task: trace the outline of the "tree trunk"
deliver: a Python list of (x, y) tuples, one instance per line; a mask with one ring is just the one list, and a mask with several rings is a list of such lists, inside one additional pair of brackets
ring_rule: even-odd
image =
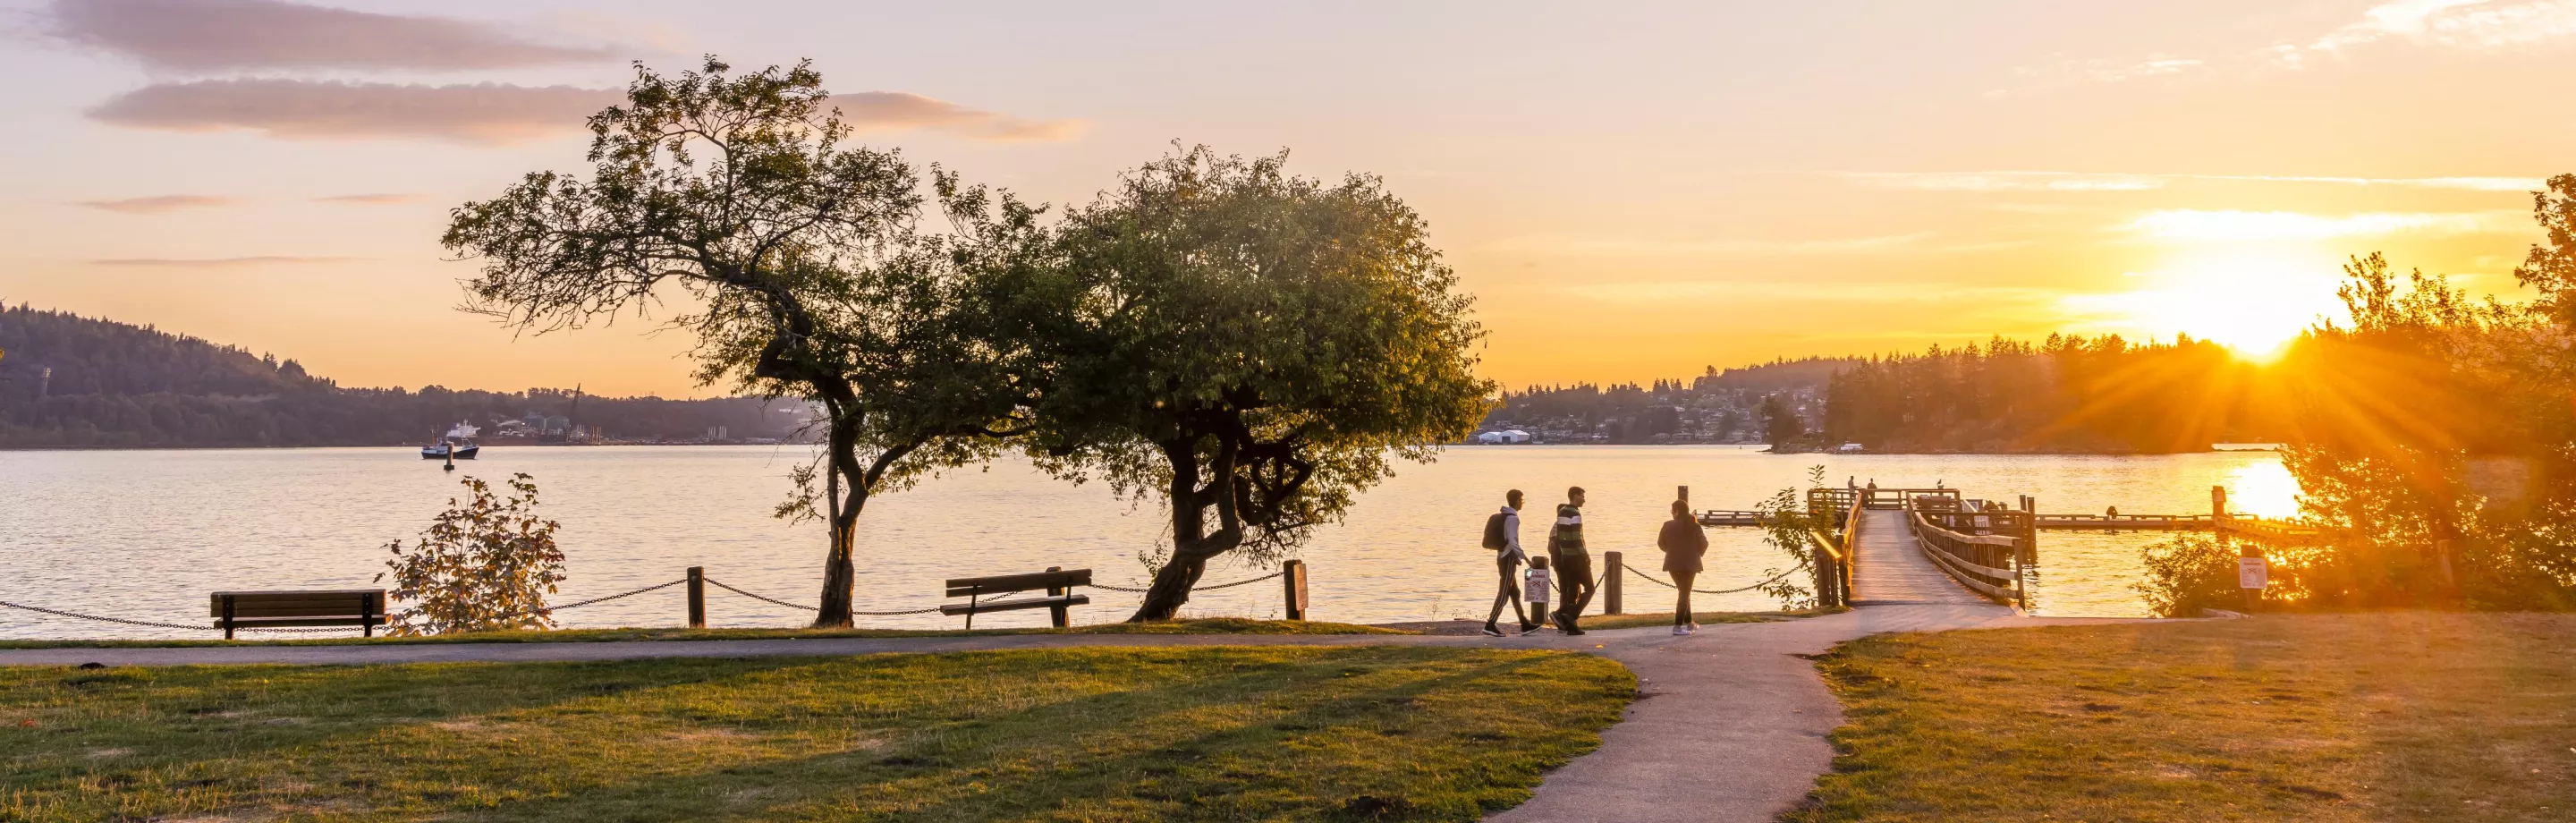
[[(1158, 571), (1139, 608), (1126, 622), (1141, 622), (1172, 619), (1189, 598), (1191, 588), (1202, 578), (1208, 560), (1243, 544), (1244, 530), (1234, 506), (1236, 447), (1230, 443), (1219, 446), (1214, 465), (1208, 467), (1209, 482), (1202, 488), (1194, 438), (1162, 443), (1162, 449), (1173, 470), (1170, 494), (1174, 548), (1169, 562)], [(1216, 509), (1221, 523), (1213, 535), (1207, 530), (1206, 515), (1211, 506)]]
[(830, 542), (820, 600), (813, 626), (817, 628), (839, 628), (853, 626), (854, 564), (854, 528), (868, 496), (866, 477), (859, 472), (856, 454), (856, 427), (854, 422), (836, 419), (830, 428), (827, 443), (827, 500), (831, 508), (827, 517), (830, 528)]
[(1158, 571), (1140, 607), (1126, 622), (1143, 622), (1173, 619), (1180, 607), (1188, 601), (1190, 590), (1200, 579), (1205, 570), (1207, 557), (1193, 554), (1185, 554), (1177, 550), (1171, 560)]

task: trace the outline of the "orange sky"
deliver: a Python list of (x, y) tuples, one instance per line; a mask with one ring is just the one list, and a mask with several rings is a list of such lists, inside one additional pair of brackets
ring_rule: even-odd
[(494, 193), (527, 170), (580, 168), (579, 114), (623, 81), (632, 58), (674, 70), (707, 51), (746, 65), (812, 58), (877, 143), (1049, 201), (1084, 199), (1176, 139), (1249, 154), (1289, 147), (1302, 173), (1375, 172), (1425, 214), (1492, 332), (1485, 370), (1506, 383), (1648, 380), (1783, 356), (1879, 352), (2054, 330), (2204, 335), (2259, 350), (2331, 306), (2336, 264), (2366, 251), (2510, 296), (2510, 269), (2534, 239), (2527, 188), (2575, 166), (2576, 0), (2099, 4), (2043, 2), (1746, 4), (1314, 3), (1254, 12), (1199, 5), (494, 2), (294, 4), (277, 0), (64, 0), (10, 3), (0, 62), (9, 75), (13, 128), (0, 135), (0, 214), (14, 229), (0, 252), (0, 298), (145, 323), (291, 357), (348, 385), (560, 386), (689, 397), (684, 338), (640, 323), (527, 339), (452, 309), (471, 264), (445, 260), (435, 242), (448, 207)]

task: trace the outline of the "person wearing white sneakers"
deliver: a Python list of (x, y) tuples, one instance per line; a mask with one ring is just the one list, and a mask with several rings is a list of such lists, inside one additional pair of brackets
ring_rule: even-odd
[(1685, 501), (1675, 500), (1670, 508), (1674, 517), (1663, 524), (1656, 543), (1665, 556), (1661, 569), (1670, 575), (1677, 590), (1673, 635), (1689, 635), (1697, 628), (1690, 600), (1692, 586), (1696, 576), (1702, 569), (1702, 559), (1709, 544), (1703, 528), (1691, 513)]

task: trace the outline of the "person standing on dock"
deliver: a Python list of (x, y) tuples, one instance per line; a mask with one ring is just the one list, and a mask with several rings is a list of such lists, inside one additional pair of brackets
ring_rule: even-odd
[(1677, 500), (1671, 505), (1673, 518), (1664, 523), (1657, 540), (1658, 547), (1664, 554), (1662, 569), (1670, 575), (1677, 590), (1673, 630), (1674, 635), (1690, 635), (1697, 627), (1691, 602), (1692, 587), (1696, 576), (1702, 569), (1702, 559), (1708, 546), (1705, 532), (1685, 501)]
[(1496, 623), (1507, 600), (1517, 618), (1521, 634), (1528, 635), (1540, 627), (1524, 608), (1518, 580), (1518, 570), (1528, 559), (1519, 540), (1520, 523), (1519, 510), (1523, 502), (1523, 492), (1514, 488), (1507, 493), (1505, 506), (1487, 520), (1483, 544), (1485, 548), (1495, 550), (1500, 587), (1482, 630), (1485, 635), (1498, 637), (1505, 636)]
[(1558, 507), (1556, 520), (1551, 529), (1548, 548), (1555, 574), (1559, 576), (1560, 606), (1553, 616), (1554, 625), (1569, 636), (1586, 634), (1578, 625), (1579, 617), (1598, 587), (1591, 570), (1591, 559), (1584, 543), (1580, 507), (1585, 503), (1585, 490), (1579, 486), (1568, 489), (1567, 503)]

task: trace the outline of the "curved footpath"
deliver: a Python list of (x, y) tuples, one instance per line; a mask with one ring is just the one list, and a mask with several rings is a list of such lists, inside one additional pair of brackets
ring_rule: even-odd
[(375, 664), (394, 663), (578, 661), (672, 657), (824, 656), (1092, 646), (1396, 645), (1563, 649), (1602, 654), (1629, 667), (1639, 676), (1641, 693), (1621, 722), (1604, 731), (1602, 747), (1547, 776), (1531, 801), (1490, 818), (1517, 823), (1622, 823), (1768, 821), (1805, 797), (1834, 756), (1825, 736), (1842, 722), (1841, 709), (1805, 656), (1824, 653), (1840, 642), (1880, 633), (2130, 622), (2120, 620), (2031, 618), (1975, 598), (1945, 577), (1915, 551), (1896, 512), (1868, 512), (1854, 589), (1868, 597), (1844, 614), (1762, 623), (1711, 625), (1692, 636), (1673, 636), (1667, 628), (1604, 630), (1573, 638), (1552, 633), (1525, 638), (1407, 635), (1077, 635), (290, 647), (78, 648), (0, 650), (0, 665)]

